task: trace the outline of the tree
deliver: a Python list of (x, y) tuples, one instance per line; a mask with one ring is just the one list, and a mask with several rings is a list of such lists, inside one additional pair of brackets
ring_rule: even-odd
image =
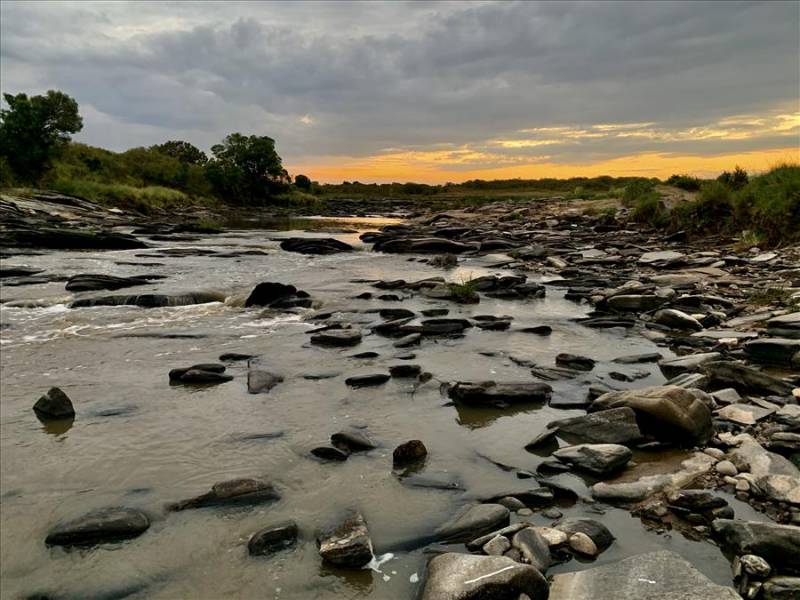
[(311, 189), (312, 183), (310, 179), (306, 176), (302, 174), (298, 174), (295, 178), (294, 183), (297, 188), (303, 190), (307, 191)]
[(207, 165), (207, 175), (220, 196), (235, 202), (260, 202), (268, 199), (276, 193), (286, 190), (291, 181), (287, 171), (283, 168), (280, 156), (276, 153), (274, 140), (266, 136), (246, 136), (239, 133), (234, 133), (227, 136), (223, 142), (212, 147), (211, 150), (214, 157)]
[(208, 160), (207, 155), (202, 151), (190, 143), (182, 140), (171, 140), (159, 145), (155, 145), (151, 147), (153, 150), (174, 158), (185, 164), (202, 165), (206, 164)]
[(0, 156), (4, 157), (18, 179), (31, 182), (36, 181), (48, 167), (52, 158), (70, 139), (70, 135), (81, 130), (83, 123), (78, 111), (78, 104), (74, 99), (60, 91), (49, 90), (46, 94), (29, 97), (22, 93), (16, 95), (3, 94), (8, 109), (0, 109)]

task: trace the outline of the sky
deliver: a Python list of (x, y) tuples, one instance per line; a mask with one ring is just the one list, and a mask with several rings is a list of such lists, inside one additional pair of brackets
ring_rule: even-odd
[(627, 175), (666, 177), (675, 172), (711, 177), (737, 164), (755, 172), (786, 160), (800, 160), (800, 3), (794, 2), (262, 2), (58, 2), (0, 0), (0, 87), (4, 93), (38, 93), (58, 88), (78, 100), (85, 127), (74, 139), (117, 151), (182, 138), (205, 150), (231, 132), (272, 136), (290, 174), (304, 173), (317, 181), (417, 181), (435, 183), (476, 179)]

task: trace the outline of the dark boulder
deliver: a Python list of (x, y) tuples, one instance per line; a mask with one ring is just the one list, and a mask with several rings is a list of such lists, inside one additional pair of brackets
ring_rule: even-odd
[(485, 382), (458, 382), (448, 388), (448, 395), (454, 400), (465, 404), (478, 405), (488, 405), (526, 403), (539, 403), (548, 401), (552, 393), (552, 389), (549, 385), (542, 383), (497, 383), (493, 381)]
[(239, 478), (214, 484), (209, 492), (168, 505), (166, 510), (173, 511), (179, 511), (198, 508), (222, 506), (253, 505), (280, 500), (280, 495), (271, 483), (253, 478)]
[(375, 386), (380, 385), (386, 382), (390, 379), (390, 375), (382, 373), (375, 374), (361, 375), (350, 377), (345, 380), (346, 385), (356, 388)]
[(108, 542), (114, 542), (137, 537), (149, 528), (150, 522), (146, 514), (136, 509), (114, 507), (91, 512), (76, 519), (58, 525), (49, 532), (45, 541), (47, 545), (78, 546), (85, 546)]
[(324, 255), (352, 251), (353, 247), (345, 243), (333, 238), (291, 238), (281, 241), (280, 248), (286, 251), (305, 254)]
[(75, 413), (73, 405), (69, 397), (58, 387), (53, 387), (36, 401), (33, 407), (33, 409), (40, 420), (56, 420), (71, 419), (75, 417)]
[(320, 555), (324, 561), (338, 567), (349, 568), (361, 568), (372, 560), (372, 544), (366, 522), (360, 513), (353, 511), (340, 523), (333, 527), (318, 534), (317, 541)]
[(397, 446), (393, 452), (393, 463), (395, 467), (404, 466), (424, 460), (427, 455), (427, 449), (421, 440), (411, 440)]
[(298, 527), (296, 522), (290, 520), (269, 526), (258, 531), (251, 537), (248, 543), (248, 551), (250, 555), (268, 555), (285, 549), (294, 545), (298, 536)]
[(245, 302), (245, 307), (256, 306), (269, 306), (274, 303), (296, 295), (299, 292), (295, 286), (274, 282), (261, 282), (252, 291)]

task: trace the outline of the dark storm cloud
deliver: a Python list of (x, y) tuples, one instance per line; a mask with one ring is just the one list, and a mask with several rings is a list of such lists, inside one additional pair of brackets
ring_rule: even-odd
[[(654, 150), (677, 152), (719, 151), (720, 140), (605, 136), (522, 150), (492, 147), (491, 140), (525, 138), (524, 130), (559, 125), (581, 127), (601, 123), (655, 122), (661, 131), (708, 127), (731, 115), (797, 111), (799, 5), (791, 2), (753, 3), (396, 3), (110, 3), (2, 3), (2, 91), (63, 89), (90, 108), (83, 140), (119, 148), (181, 136), (206, 147), (232, 130), (270, 134), (287, 157), (374, 155), (386, 148), (423, 148), (432, 144), (472, 145), (502, 155), (545, 154), (562, 161)], [(726, 149), (751, 149), (762, 143), (797, 144), (797, 129), (725, 141)]]

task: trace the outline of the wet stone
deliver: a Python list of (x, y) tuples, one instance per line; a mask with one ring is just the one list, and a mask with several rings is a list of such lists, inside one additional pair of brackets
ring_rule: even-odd
[(345, 347), (353, 346), (359, 344), (362, 339), (361, 331), (348, 329), (340, 329), (338, 330), (329, 330), (317, 333), (312, 335), (310, 340), (312, 344), (322, 346)]
[(421, 440), (411, 440), (397, 446), (393, 452), (393, 463), (396, 467), (409, 465), (424, 460), (427, 455), (427, 449)]
[(337, 525), (318, 534), (317, 541), (320, 555), (325, 562), (338, 567), (347, 568), (359, 568), (369, 563), (372, 558), (372, 544), (366, 522), (360, 513), (353, 511)]
[(378, 447), (364, 432), (353, 430), (347, 430), (335, 433), (331, 437), (331, 442), (333, 446), (345, 452), (352, 453), (352, 452), (369, 451)]
[(40, 420), (58, 420), (71, 419), (75, 417), (75, 413), (73, 405), (69, 397), (58, 387), (53, 387), (36, 401), (33, 407), (34, 412)]
[(377, 374), (361, 375), (350, 377), (345, 380), (346, 385), (354, 388), (369, 387), (381, 385), (385, 383), (390, 379), (390, 375), (382, 373)]
[(310, 451), (312, 455), (324, 461), (339, 462), (343, 462), (347, 460), (349, 453), (335, 447), (325, 446), (320, 446), (314, 448)]
[(58, 525), (49, 532), (45, 541), (48, 545), (77, 546), (86, 546), (109, 542), (114, 542), (137, 537), (149, 528), (150, 522), (146, 514), (138, 510), (129, 508), (109, 508), (92, 512), (73, 520)]
[(250, 555), (268, 555), (285, 549), (294, 545), (298, 536), (298, 527), (296, 522), (290, 520), (272, 525), (262, 529), (253, 534), (248, 543), (248, 551)]
[(246, 505), (252, 505), (275, 501), (280, 499), (280, 495), (271, 483), (256, 478), (239, 478), (214, 484), (209, 492), (200, 495), (192, 498), (168, 505), (166, 510), (173, 511), (179, 511), (206, 507)]

